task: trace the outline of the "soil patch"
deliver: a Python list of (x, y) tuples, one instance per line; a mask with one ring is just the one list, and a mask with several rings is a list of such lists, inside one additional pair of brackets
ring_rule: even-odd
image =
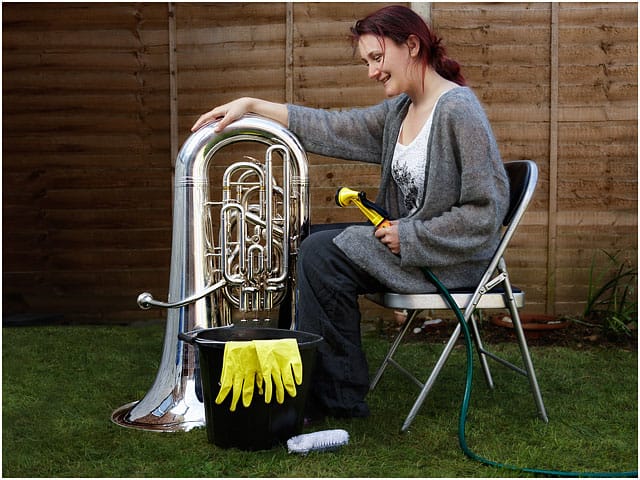
[[(587, 325), (573, 321), (569, 321), (567, 327), (562, 329), (545, 331), (541, 333), (525, 331), (525, 335), (529, 346), (547, 346), (551, 345), (569, 347), (578, 349), (600, 347), (606, 348), (610, 347), (637, 350), (637, 330), (630, 336), (613, 336), (604, 334), (600, 327)], [(439, 322), (423, 318), (419, 318), (414, 321), (410, 332), (405, 336), (405, 341), (412, 342), (446, 343), (457, 321), (444, 319)], [(480, 326), (481, 337), (488, 345), (505, 342), (516, 342), (514, 329), (495, 325), (487, 319)], [(383, 333), (390, 338), (395, 337), (401, 329), (395, 324), (388, 324), (385, 328)]]

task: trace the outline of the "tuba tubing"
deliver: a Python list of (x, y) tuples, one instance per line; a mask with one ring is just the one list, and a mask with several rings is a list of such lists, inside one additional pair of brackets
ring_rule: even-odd
[[(295, 318), (295, 295), (282, 294), (284, 282), (289, 281), (285, 288), (293, 289), (295, 282), (295, 272), (287, 272), (293, 265), (288, 256), (297, 254), (297, 246), (308, 233), (309, 222), (308, 162), (305, 152), (298, 139), (286, 128), (274, 121), (254, 115), (246, 115), (219, 132), (214, 131), (217, 121), (206, 125), (189, 136), (177, 155), (174, 180), (173, 231), (168, 300), (164, 302), (155, 300), (148, 291), (137, 297), (140, 308), (160, 307), (168, 309), (162, 355), (154, 383), (141, 400), (124, 405), (112, 413), (112, 421), (121, 426), (145, 430), (166, 431), (186, 431), (206, 424), (196, 347), (179, 339), (178, 335), (195, 330), (230, 324), (230, 318), (215, 314), (224, 306), (214, 304), (218, 302), (254, 312), (259, 311), (257, 287), (249, 284), (240, 298), (232, 298), (231, 291), (249, 282), (244, 276), (257, 274), (273, 268), (278, 275), (265, 281), (263, 305), (269, 309), (284, 298), (290, 300), (291, 318)], [(260, 246), (249, 247), (250, 258), (243, 258), (240, 275), (221, 274), (209, 268), (212, 242), (206, 235), (209, 215), (209, 169), (212, 159), (219, 150), (230, 144), (245, 141), (267, 145), (265, 189), (269, 191), (266, 210), (271, 214), (274, 207), (271, 192), (281, 188), (271, 183), (271, 157), (276, 151), (283, 155), (283, 169), (286, 173), (282, 187), (285, 213), (279, 225), (272, 225), (270, 218), (249, 210), (243, 215), (229, 214), (233, 219), (244, 218), (239, 231), (245, 232), (245, 220), (255, 228), (266, 227), (268, 239), (263, 260)], [(275, 268), (272, 264), (272, 249), (278, 238), (282, 246), (283, 267)], [(289, 189), (298, 206), (292, 218)], [(229, 227), (220, 224), (220, 243), (226, 243), (224, 231)], [(223, 252), (219, 264), (223, 267), (229, 260)]]
[(164, 308), (178, 308), (193, 303), (214, 292), (226, 285), (226, 281), (222, 280), (198, 293), (192, 295), (180, 301), (170, 303), (159, 301), (154, 299), (151, 293), (147, 292), (144, 292), (139, 295), (137, 301), (138, 306), (142, 309), (150, 309), (151, 307)]

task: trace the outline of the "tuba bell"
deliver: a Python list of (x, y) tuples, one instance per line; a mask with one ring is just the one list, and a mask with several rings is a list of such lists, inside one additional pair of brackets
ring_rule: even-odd
[[(122, 426), (154, 431), (186, 431), (206, 424), (196, 347), (178, 339), (178, 334), (200, 329), (229, 325), (274, 326), (291, 329), (295, 315), (295, 266), (299, 244), (309, 233), (308, 163), (305, 151), (296, 137), (279, 123), (258, 116), (246, 115), (220, 132), (215, 132), (215, 122), (204, 126), (190, 136), (179, 151), (175, 168), (173, 208), (173, 231), (168, 301), (157, 301), (148, 291), (139, 295), (137, 304), (144, 309), (155, 307), (168, 309), (162, 355), (156, 379), (142, 400), (124, 405), (112, 413), (112, 421)], [(237, 148), (265, 149), (262, 161), (243, 154), (243, 159), (221, 167), (211, 160), (216, 155), (232, 155)], [(219, 177), (222, 188), (217, 190), (209, 177)], [(217, 195), (219, 201), (210, 200)]]

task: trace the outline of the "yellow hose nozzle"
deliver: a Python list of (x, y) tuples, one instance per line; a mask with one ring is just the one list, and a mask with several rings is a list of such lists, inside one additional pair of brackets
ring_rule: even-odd
[(336, 192), (335, 198), (336, 204), (342, 207), (345, 207), (351, 204), (356, 205), (367, 218), (377, 229), (386, 227), (390, 225), (389, 220), (369, 206), (365, 205), (365, 203), (370, 203), (366, 198), (365, 192), (358, 192), (346, 187), (339, 187)]

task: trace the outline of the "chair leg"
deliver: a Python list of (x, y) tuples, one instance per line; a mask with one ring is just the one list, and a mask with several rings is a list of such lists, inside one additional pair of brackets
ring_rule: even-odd
[(492, 377), (487, 359), (485, 352), (484, 346), (481, 339), (479, 329), (477, 323), (476, 316), (476, 312), (473, 312), (470, 316), (470, 320), (468, 323), (471, 325), (473, 338), (477, 349), (480, 362), (485, 378), (487, 384), (490, 389), (494, 389), (495, 385)]
[(379, 368), (370, 384), (369, 390), (373, 391), (377, 385), (388, 365), (392, 361), (393, 357), (401, 342), (413, 321), (419, 312), (419, 310), (411, 310), (408, 315), (402, 327), (400, 332), (394, 341), (387, 353), (385, 358)]
[(513, 295), (512, 289), (508, 278), (504, 283), (506, 293), (512, 321), (517, 338), (530, 387), (538, 410), (539, 417), (546, 423), (549, 421), (537, 380), (527, 343)]
[(461, 333), (461, 325), (458, 323), (432, 371), (430, 375), (422, 388), (420, 393), (413, 405), (401, 428), (401, 432), (406, 432), (415, 418), (437, 378), (449, 357)]
[[(458, 323), (425, 383), (421, 385), (421, 391), (413, 405), (401, 428), (401, 432), (406, 432), (413, 421), (449, 357), (461, 333), (461, 327)], [(388, 351), (385, 358), (373, 378), (370, 385), (370, 391), (374, 390), (387, 367), (391, 363), (398, 364), (394, 362), (393, 357), (401, 342), (420, 310), (411, 310), (401, 330)], [(408, 376), (415, 378), (411, 375)]]
[(549, 421), (543, 401), (530, 355), (520, 320), (516, 309), (515, 313), (512, 312), (512, 319), (520, 348), (522, 357), (532, 393), (538, 410), (539, 417), (546, 423)]

